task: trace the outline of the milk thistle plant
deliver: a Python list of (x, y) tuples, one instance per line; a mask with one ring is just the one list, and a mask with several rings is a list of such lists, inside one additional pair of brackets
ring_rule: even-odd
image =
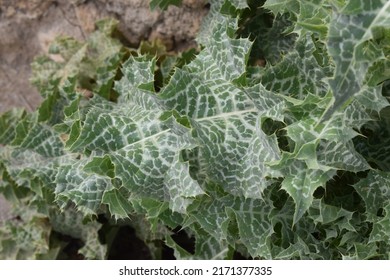
[[(0, 228), (0, 259), (47, 259), (63, 257), (69, 240), (78, 240), (78, 256), (88, 259), (108, 259), (119, 227), (131, 226), (149, 249), (151, 258), (161, 258), (164, 246), (172, 248), (176, 259), (231, 259), (237, 257), (264, 259), (390, 259), (390, 81), (390, 1), (382, 0), (216, 0), (210, 2), (210, 10), (196, 38), (200, 49), (177, 54), (168, 53), (160, 43), (142, 43), (138, 50), (127, 48), (115, 37), (116, 21), (110, 20), (97, 21), (97, 30), (84, 43), (62, 36), (51, 45), (50, 53), (60, 55), (62, 60), (53, 60), (48, 56), (40, 56), (34, 61), (31, 81), (39, 90), (44, 100), (35, 112), (14, 109), (0, 116), (0, 192), (14, 204), (15, 216)], [(165, 8), (170, 4), (181, 5), (179, 0), (151, 0), (151, 8)], [(176, 237), (178, 230), (194, 242), (192, 249), (181, 244)]]

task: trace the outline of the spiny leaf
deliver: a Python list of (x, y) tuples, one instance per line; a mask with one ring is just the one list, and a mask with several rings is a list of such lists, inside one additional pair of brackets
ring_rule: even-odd
[(360, 92), (364, 84), (368, 69), (377, 61), (383, 58), (383, 52), (375, 42), (375, 31), (379, 28), (388, 28), (390, 25), (390, 2), (382, 0), (376, 0), (369, 3), (365, 1), (360, 0), (352, 2), (344, 8), (341, 13), (334, 13), (330, 23), (328, 39), (327, 43), (329, 52), (335, 63), (336, 67), (334, 77), (328, 81), (335, 97), (332, 106), (328, 108), (323, 117), (324, 120), (328, 119), (338, 110), (351, 100), (352, 97)]
[(91, 214), (96, 214), (99, 207), (100, 207), (102, 198), (103, 192), (111, 189), (111, 178), (95, 174), (90, 174), (84, 171), (82, 167), (87, 164), (85, 160), (81, 160), (71, 164), (59, 167), (55, 182), (56, 186), (55, 193), (57, 202), (62, 208), (68, 205), (68, 201), (73, 201), (77, 208), (86, 215)]
[[(205, 193), (196, 181), (190, 177), (189, 168), (188, 162), (182, 162), (181, 158), (176, 158), (171, 168), (168, 172), (165, 183), (166, 195), (170, 205), (170, 210), (181, 213), (186, 213), (187, 208), (193, 201), (195, 197), (201, 195)], [(177, 154), (176, 157), (180, 157)]]
[(25, 114), (24, 110), (18, 109), (12, 109), (12, 110), (5, 113), (0, 116), (0, 144), (4, 145), (9, 143), (13, 140), (16, 135), (16, 131), (15, 131), (18, 124), (23, 118)]
[(292, 0), (267, 0), (263, 7), (272, 11), (275, 15), (279, 13), (285, 13), (289, 11), (297, 12), (298, 14), (299, 8), (299, 2), (295, 0), (291, 1)]
[(0, 229), (0, 234), (1, 238), (0, 243), (0, 258), (4, 260), (6, 259), (11, 260), (21, 260), (46, 258), (50, 256), (55, 259), (58, 252), (58, 248), (54, 249), (52, 253), (50, 252), (49, 241), (51, 227), (47, 220), (44, 216), (32, 211), (32, 209), (25, 208), (24, 213), (20, 210), (20, 220), (8, 221), (4, 227)]
[(354, 187), (359, 194), (363, 199), (365, 203), (366, 207), (366, 214), (369, 221), (376, 221), (378, 217), (377, 216), (379, 209), (386, 207), (386, 206), (390, 200), (390, 176), (387, 172), (377, 171), (370, 171), (367, 177), (354, 185)]
[(383, 209), (383, 211), (385, 211), (384, 217), (380, 219), (374, 224), (373, 229), (370, 236), (370, 243), (379, 242), (384, 242), (389, 245), (390, 239), (390, 208), (388, 203)]
[[(307, 35), (301, 38), (296, 44), (295, 49), (288, 53), (281, 62), (273, 66), (267, 66), (261, 81), (268, 91), (279, 93), (299, 99), (303, 100), (308, 94), (324, 97), (327, 94), (329, 86), (325, 83), (324, 79), (330, 74), (329, 69), (321, 67), (320, 63), (314, 54), (319, 51), (321, 51), (313, 41), (311, 37)], [(321, 54), (321, 56), (327, 56), (326, 52)]]
[(61, 211), (61, 212), (54, 208), (49, 209), (48, 215), (51, 223), (54, 230), (60, 233), (68, 235), (81, 240), (84, 244), (84, 246), (80, 248), (79, 253), (83, 255), (88, 259), (106, 259), (106, 254), (107, 246), (100, 243), (98, 236), (98, 232), (102, 226), (98, 222), (94, 221), (85, 222), (83, 214), (74, 210), (71, 206), (68, 206)]
[(103, 196), (101, 202), (108, 205), (110, 214), (117, 220), (119, 219), (123, 219), (128, 218), (130, 214), (134, 211), (132, 205), (127, 197), (122, 194), (120, 190), (114, 189), (110, 189), (112, 190), (108, 190), (104, 191)]
[[(231, 246), (235, 246), (235, 242), (239, 241), (243, 243), (248, 251), (253, 256), (260, 256), (266, 258), (271, 258), (269, 238), (272, 233), (272, 227), (268, 215), (271, 211), (273, 207), (263, 200), (247, 199), (236, 198), (229, 195), (217, 200), (209, 200), (203, 204), (202, 208), (195, 212), (191, 213), (202, 228), (216, 240), (226, 240)], [(238, 240), (233, 240), (234, 236), (229, 233), (229, 225), (237, 221), (238, 231)]]
[[(245, 71), (245, 64), (237, 64), (231, 57), (239, 57), (245, 62), (250, 46), (247, 40), (230, 38), (226, 25), (217, 25), (214, 35), (216, 43), (209, 44), (192, 62), (181, 69), (176, 70), (168, 85), (163, 89), (160, 95), (163, 105), (191, 118), (191, 123), (201, 144), (200, 150), (201, 156), (206, 159), (200, 162), (200, 168), (206, 177), (224, 185), (225, 189), (234, 194), (244, 194), (248, 197), (259, 198), (268, 184), (264, 179), (269, 171), (263, 163), (267, 160), (276, 160), (278, 156), (278, 148), (273, 138), (265, 136), (261, 129), (258, 116), (280, 119), (284, 104), (283, 98), (277, 97), (260, 86), (255, 86), (251, 88), (243, 88), (236, 85)], [(221, 45), (228, 46), (226, 54), (215, 52)], [(259, 165), (247, 165), (247, 161), (251, 162), (256, 161)], [(262, 149), (262, 145), (273, 149)]]
[(357, 151), (361, 153), (368, 161), (384, 171), (390, 171), (390, 129), (389, 131), (390, 123), (390, 111), (388, 107), (381, 111), (380, 115), (380, 119), (376, 121), (371, 121), (366, 124), (362, 129), (366, 129), (369, 134), (369, 137), (361, 137), (357, 138), (355, 142)]
[(230, 16), (229, 21), (229, 25), (235, 26), (235, 20), (231, 20), (231, 18), (236, 18), (239, 14), (239, 10), (248, 7), (246, 0), (212, 0), (210, 4), (210, 9), (207, 15), (203, 20), (199, 31), (197, 37), (197, 42), (202, 45), (206, 45), (212, 35), (212, 32), (218, 24), (226, 22), (226, 16)]
[(335, 174), (335, 171), (332, 170), (324, 172), (320, 170), (316, 170), (310, 169), (302, 162), (294, 161), (294, 163), (289, 167), (288, 174), (283, 181), (282, 188), (294, 199), (295, 205), (295, 211), (294, 215), (293, 224), (296, 224), (298, 220), (302, 218), (302, 217), (312, 204), (314, 191), (320, 186), (324, 186), (328, 180), (332, 178)]

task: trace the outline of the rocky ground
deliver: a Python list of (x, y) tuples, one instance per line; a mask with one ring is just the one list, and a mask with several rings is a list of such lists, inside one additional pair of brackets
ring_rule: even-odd
[[(14, 107), (23, 107), (30, 111), (37, 107), (41, 101), (39, 93), (29, 82), (29, 77), (31, 73), (30, 65), (36, 55), (47, 52), (50, 42), (58, 35), (69, 35), (82, 40), (95, 29), (94, 22), (99, 19), (107, 17), (117, 18), (120, 22), (119, 28), (126, 40), (129, 46), (136, 47), (141, 40), (152, 40), (158, 38), (164, 42), (168, 49), (175, 50), (181, 50), (195, 45), (195, 37), (203, 17), (207, 12), (206, 0), (184, 0), (182, 7), (170, 7), (165, 11), (149, 11), (149, 1), (145, 0), (0, 0), (0, 113)], [(9, 216), (9, 206), (0, 196), (0, 222)]]

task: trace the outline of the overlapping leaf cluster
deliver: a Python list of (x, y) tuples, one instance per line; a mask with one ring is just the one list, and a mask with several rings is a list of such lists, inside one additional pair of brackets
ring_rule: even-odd
[[(175, 252), (177, 259), (228, 259), (238, 253), (246, 257), (272, 259), (353, 259), (390, 258), (390, 223), (389, 116), (388, 112), (389, 78), (390, 3), (384, 0), (339, 2), (330, 0), (304, 1), (271, 0), (265, 1), (226, 0), (213, 2), (197, 40), (204, 48), (191, 60), (152, 56), (128, 50), (110, 36), (116, 25), (111, 21), (100, 22), (98, 31), (84, 44), (68, 38), (59, 39), (51, 50), (63, 58), (58, 62), (44, 56), (35, 62), (33, 82), (39, 87), (45, 100), (36, 112), (28, 114), (18, 110), (10, 111), (1, 117), (1, 190), (6, 197), (28, 205), (41, 217), (21, 219), (30, 226), (38, 225), (36, 233), (22, 238), (40, 242), (34, 251), (27, 247), (27, 253), (11, 238), (18, 227), (11, 223), (4, 231), (0, 244), (2, 252), (13, 252), (12, 257), (39, 257), (53, 255), (53, 246), (42, 241), (52, 230), (80, 238), (84, 243), (81, 253), (88, 258), (104, 258), (106, 247), (99, 242), (96, 216), (105, 215), (114, 221), (125, 220), (140, 230), (146, 227), (150, 234), (143, 236), (153, 252), (153, 239), (163, 239)], [(191, 254), (174, 241), (171, 231), (179, 227), (195, 239), (195, 252)], [(181, 1), (151, 1), (152, 7), (177, 4)], [(259, 61), (266, 60), (266, 67), (257, 66)], [(43, 218), (49, 221), (44, 227), (39, 220)], [(156, 86), (159, 75), (164, 78), (160, 85)]]

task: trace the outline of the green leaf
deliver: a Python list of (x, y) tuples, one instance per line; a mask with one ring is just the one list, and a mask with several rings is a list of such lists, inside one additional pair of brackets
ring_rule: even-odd
[(195, 255), (196, 259), (205, 260), (205, 259), (210, 260), (220, 260), (227, 259), (231, 253), (231, 248), (229, 248), (225, 242), (218, 240), (206, 233), (201, 231), (196, 234)]
[(4, 145), (9, 143), (13, 140), (16, 135), (16, 131), (15, 130), (19, 122), (21, 122), (25, 114), (24, 110), (18, 109), (13, 109), (5, 113), (0, 116), (0, 144)]
[(113, 96), (112, 89), (113, 85), (120, 66), (121, 60), (123, 59), (124, 53), (117, 53), (115, 52), (112, 56), (105, 58), (106, 62), (102, 67), (97, 68), (97, 87), (95, 90), (99, 95), (109, 100)]
[(328, 27), (331, 19), (331, 7), (326, 0), (315, 0), (313, 1), (305, 0), (300, 2), (300, 8), (299, 13), (297, 17), (297, 21), (295, 31), (301, 35), (306, 33), (308, 31), (318, 34), (321, 39), (325, 39), (327, 35), (328, 31)]
[[(57, 187), (57, 193), (66, 198), (74, 201), (80, 205), (96, 211), (104, 192), (111, 189), (108, 179), (101, 176), (102, 172), (101, 163), (105, 166), (113, 164), (112, 172), (104, 174), (120, 179), (125, 189), (141, 197), (147, 197), (168, 201), (174, 198), (170, 204), (171, 210), (183, 212), (194, 197), (204, 193), (195, 181), (190, 178), (187, 164), (180, 161), (179, 156), (182, 149), (194, 147), (194, 143), (189, 134), (188, 128), (183, 126), (174, 119), (161, 119), (162, 112), (153, 93), (151, 84), (153, 80), (152, 70), (154, 66), (153, 61), (149, 62), (145, 57), (135, 59), (131, 58), (125, 65), (123, 71), (125, 76), (117, 84), (118, 91), (121, 95), (120, 99), (123, 103), (109, 109), (101, 108), (93, 108), (88, 112), (83, 127), (77, 140), (71, 142), (70, 150), (96, 150), (107, 155), (104, 159), (92, 158), (91, 162), (77, 162), (78, 169), (82, 168), (86, 171), (91, 171), (91, 174), (84, 173), (79, 170), (71, 176), (66, 174), (74, 170), (76, 166), (63, 168), (56, 180), (64, 183), (68, 181), (67, 190)], [(109, 204), (110, 209), (114, 210), (114, 216), (123, 217), (124, 213), (117, 206), (118, 202), (123, 207), (127, 208), (125, 200), (114, 197), (113, 204)], [(139, 73), (131, 71), (129, 67), (139, 69)], [(69, 180), (68, 178), (79, 178), (77, 182)], [(87, 193), (95, 196), (89, 199)], [(80, 188), (73, 190), (72, 186)], [(91, 190), (84, 189), (84, 185)], [(106, 202), (110, 201), (106, 195)], [(196, 189), (190, 189), (191, 185)], [(139, 79), (136, 75), (144, 78)]]
[(285, 13), (291, 11), (298, 13), (299, 11), (299, 2), (295, 0), (291, 1), (292, 0), (267, 0), (263, 7), (272, 11), (275, 15), (279, 13)]
[(107, 246), (100, 243), (99, 239), (99, 235), (98, 232), (101, 227), (101, 225), (96, 222), (92, 223), (90, 223), (86, 226), (83, 226), (84, 229), (83, 240), (85, 243), (84, 245), (78, 252), (83, 255), (86, 259), (93, 260), (103, 260), (107, 258)]
[(355, 231), (355, 229), (352, 225), (353, 212), (348, 211), (343, 208), (337, 207), (330, 205), (326, 204), (323, 200), (314, 200), (311, 207), (309, 210), (310, 219), (311, 217), (316, 225), (320, 224), (323, 226), (327, 225), (331, 225), (332, 229), (336, 228), (335, 232), (328, 231), (328, 235), (326, 239), (330, 239), (329, 235), (335, 235), (335, 237), (343, 230)]
[[(118, 23), (114, 18), (97, 21), (96, 26), (99, 28), (93, 33), (92, 33), (86, 42), (81, 43), (69, 37), (60, 37), (55, 40), (50, 48), (50, 52), (60, 56), (60, 59), (53, 60), (52, 58), (45, 56), (38, 57), (32, 64), (32, 76), (31, 80), (33, 84), (37, 86), (42, 95), (46, 96), (45, 90), (49, 89), (54, 80), (56, 84), (63, 83), (70, 77), (77, 77), (77, 85), (85, 89), (92, 89), (91, 80), (95, 79), (98, 72), (107, 67), (107, 62), (120, 52), (122, 47), (118, 40), (111, 37), (111, 35), (115, 29)], [(103, 96), (107, 96), (102, 89), (100, 92)], [(102, 78), (100, 75), (98, 83), (102, 83)], [(115, 62), (111, 62), (114, 66), (108, 68), (115, 67)]]
[(168, 235), (167, 237), (166, 235), (166, 245), (174, 250), (174, 255), (176, 259), (180, 260), (191, 259), (193, 258), (192, 255), (180, 246)]
[(84, 45), (73, 38), (68, 36), (59, 36), (55, 38), (55, 39), (51, 44), (49, 48), (49, 54), (61, 55), (60, 56), (66, 61), (71, 59), (73, 55), (75, 55), (80, 48)]
[(387, 204), (384, 208), (385, 213), (384, 217), (374, 224), (373, 229), (370, 236), (370, 243), (379, 242), (384, 242), (388, 244), (390, 241), (390, 236), (389, 232), (390, 228), (390, 208)]
[(227, 240), (228, 236), (228, 228), (230, 221), (230, 217), (226, 213), (225, 207), (226, 203), (232, 199), (230, 198), (213, 199), (209, 199), (202, 202), (202, 207), (197, 208), (192, 214), (195, 220), (200, 224), (201, 228), (217, 240)]
[(318, 96), (323, 97), (328, 93), (329, 87), (325, 81), (325, 78), (329, 76), (329, 69), (322, 67), (319, 60), (317, 58), (317, 52), (320, 52), (319, 55), (326, 58), (328, 55), (319, 49), (311, 37), (307, 35), (301, 38), (296, 44), (295, 49), (290, 52), (284, 57), (282, 61), (274, 66), (267, 66), (264, 74), (261, 80), (266, 89), (272, 92), (276, 92), (302, 100), (308, 95), (311, 94)]
[(306, 243), (298, 236), (298, 240), (287, 248), (278, 253), (278, 254), (275, 259), (282, 259), (291, 260), (296, 258), (299, 257), (303, 259), (305, 255), (309, 255), (310, 254), (310, 250)]
[(378, 217), (378, 212), (382, 207), (382, 209), (387, 206), (390, 199), (390, 176), (388, 172), (376, 171), (370, 171), (367, 177), (354, 185), (354, 187), (359, 194), (363, 199), (365, 203), (366, 207), (366, 214), (369, 221), (377, 221)]
[[(217, 200), (208, 200), (202, 204), (202, 207), (195, 212), (191, 213), (203, 229), (216, 240), (225, 240), (233, 246), (235, 246), (235, 242), (242, 242), (252, 257), (257, 256), (267, 258), (271, 258), (270, 245), (270, 236), (273, 231), (268, 215), (271, 211), (273, 207), (266, 201), (261, 200), (236, 198), (229, 195)], [(229, 230), (229, 225), (236, 222), (238, 227), (237, 232), (238, 240), (233, 240), (234, 236)]]
[(357, 151), (361, 153), (368, 161), (376, 166), (381, 170), (389, 172), (390, 170), (390, 129), (389, 131), (390, 123), (390, 111), (388, 107), (381, 111), (380, 120), (368, 122), (363, 128), (367, 130), (369, 134), (369, 137), (361, 137), (357, 138), (355, 142)]
[(120, 190), (114, 189), (110, 189), (112, 190), (104, 191), (102, 199), (102, 203), (107, 204), (109, 208), (109, 211), (111, 214), (116, 220), (128, 218), (130, 213), (134, 212), (132, 205), (128, 199), (122, 194)]
[[(282, 99), (267, 91), (259, 85), (251, 88), (240, 87), (236, 84), (242, 79), (245, 72), (246, 59), (251, 45), (247, 40), (230, 38), (226, 25), (217, 25), (214, 35), (215, 43), (210, 44), (189, 64), (180, 69), (176, 70), (169, 83), (159, 95), (164, 106), (176, 110), (179, 114), (191, 117), (191, 124), (196, 132), (196, 136), (200, 141), (200, 156), (205, 159), (199, 162), (204, 177), (224, 185), (226, 190), (234, 194), (243, 194), (247, 197), (260, 198), (262, 191), (269, 185), (265, 178), (271, 171), (265, 167), (265, 161), (277, 160), (279, 152), (274, 138), (266, 136), (261, 129), (258, 115), (280, 119), (284, 104)], [(244, 64), (238, 64), (231, 58), (240, 57)], [(226, 54), (215, 51), (223, 45), (226, 50)]]
[(193, 202), (194, 198), (205, 193), (199, 185), (198, 182), (191, 178), (189, 172), (189, 166), (188, 162), (183, 162), (178, 158), (176, 158), (171, 168), (168, 172), (164, 185), (166, 186), (166, 195), (170, 205), (170, 209), (173, 211), (185, 214), (188, 206)]
[(267, 259), (271, 259), (270, 244), (270, 237), (273, 232), (272, 224), (271, 224), (267, 215), (272, 209), (272, 205), (267, 204), (259, 200), (248, 199), (250, 200), (240, 201), (235, 208), (227, 208), (232, 210), (236, 217), (240, 236), (240, 241), (247, 247), (249, 254), (253, 257), (261, 257)]
[(293, 224), (296, 224), (302, 217), (312, 204), (313, 200), (313, 194), (316, 189), (321, 186), (325, 186), (326, 182), (330, 179), (335, 175), (335, 171), (332, 170), (325, 172), (318, 170), (309, 169), (304, 163), (298, 161), (294, 161), (294, 163), (289, 166), (288, 174), (292, 174), (286, 176), (282, 183), (282, 188), (294, 199), (295, 205), (295, 211), (294, 215)]
[[(223, 24), (227, 21), (227, 16), (231, 17), (228, 20), (231, 27), (235, 28), (235, 20), (231, 20), (231, 18), (235, 18), (239, 16), (240, 10), (248, 7), (246, 0), (213, 0), (210, 4), (210, 9), (207, 15), (203, 18), (201, 26), (197, 36), (197, 42), (202, 45), (207, 45), (209, 38), (213, 36), (213, 31), (216, 27), (218, 25), (222, 23)], [(230, 31), (234, 32), (233, 30)]]
[(14, 219), (7, 222), (6, 223), (5, 227), (0, 228), (0, 258), (4, 260), (17, 260), (38, 259), (50, 257), (55, 260), (58, 252), (58, 248), (54, 248), (50, 249), (49, 242), (51, 227), (46, 217), (35, 212), (25, 207), (25, 208), (17, 214), (21, 215), (19, 220)]
[(86, 259), (105, 259), (106, 257), (107, 249), (106, 245), (102, 245), (99, 240), (98, 232), (102, 225), (95, 221), (84, 221), (84, 215), (79, 212), (77, 212), (69, 205), (60, 212), (57, 208), (51, 208), (48, 214), (51, 223), (54, 230), (60, 233), (68, 235), (74, 238), (80, 239), (84, 244), (79, 251)]
[(327, 44), (329, 52), (333, 59), (336, 66), (334, 77), (328, 81), (333, 92), (334, 98), (332, 106), (328, 108), (323, 117), (324, 120), (328, 119), (337, 111), (350, 101), (352, 97), (360, 92), (364, 84), (368, 69), (376, 62), (384, 57), (383, 51), (374, 41), (375, 30), (379, 28), (387, 28), (390, 24), (390, 3), (387, 1), (376, 0), (369, 3), (360, 0), (352, 2), (344, 8), (341, 13), (334, 12), (330, 24)]
[(103, 193), (103, 191), (112, 189), (111, 178), (93, 173), (91, 174), (82, 169), (84, 166), (92, 163), (85, 160), (81, 160), (72, 164), (60, 166), (56, 177), (56, 187), (55, 191), (57, 203), (63, 208), (68, 204), (68, 201), (72, 201), (78, 209), (87, 215), (92, 214), (96, 214), (101, 204)]

